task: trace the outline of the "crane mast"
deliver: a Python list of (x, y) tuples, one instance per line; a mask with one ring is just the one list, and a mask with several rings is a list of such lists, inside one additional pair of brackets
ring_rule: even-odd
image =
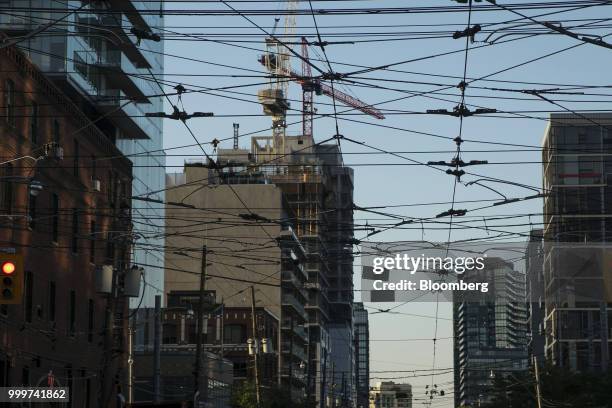
[(280, 39), (273, 34), (266, 38), (266, 54), (259, 60), (271, 75), (268, 88), (262, 89), (258, 91), (258, 98), (263, 107), (264, 113), (272, 117), (273, 142), (275, 150), (277, 154), (285, 154), (286, 122), (286, 113), (291, 104), (287, 101), (289, 79), (286, 72), (290, 72), (290, 59), (292, 43), (294, 40), (296, 22), (295, 13), (300, 0), (292, 0), (287, 2), (287, 9), (284, 22), (284, 33)]

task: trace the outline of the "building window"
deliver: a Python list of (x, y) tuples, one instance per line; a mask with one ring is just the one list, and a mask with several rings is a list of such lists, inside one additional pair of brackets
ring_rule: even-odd
[(96, 241), (97, 237), (96, 236), (96, 221), (92, 220), (90, 223), (90, 235), (89, 239), (90, 245), (90, 259), (89, 259), (91, 263), (95, 263), (96, 247)]
[(70, 408), (74, 405), (72, 404), (74, 393), (73, 391), (74, 387), (74, 383), (72, 367), (73, 366), (70, 365), (66, 366), (66, 385), (68, 388), (68, 392), (69, 402), (68, 400), (66, 407)]
[(68, 336), (74, 336), (76, 331), (76, 295), (74, 290), (71, 290), (69, 294), (69, 302), (68, 325)]
[(78, 246), (79, 242), (78, 238), (79, 230), (79, 220), (78, 209), (74, 208), (73, 207), (72, 214), (72, 230), (71, 247), (72, 253), (78, 253)]
[(237, 324), (230, 324), (224, 326), (224, 343), (231, 344), (240, 344), (246, 342), (246, 333), (245, 326)]
[(5, 79), (4, 90), (4, 101), (6, 120), (9, 125), (15, 127), (15, 86), (14, 82), (10, 79)]
[(80, 176), (79, 175), (79, 163), (80, 149), (78, 140), (74, 139), (74, 145), (73, 150), (74, 148), (73, 155), (73, 175), (76, 177)]
[(84, 403), (85, 403), (84, 407), (86, 408), (90, 408), (91, 392), (91, 379), (87, 376), (87, 372), (86, 369), (82, 369), (81, 372), (81, 377), (86, 379), (85, 380), (85, 395), (84, 399), (85, 399)]
[(28, 224), (31, 229), (35, 229), (36, 225), (36, 211), (37, 197), (31, 194), (29, 195), (28, 212)]
[(7, 214), (12, 214), (13, 194), (13, 165), (9, 163), (2, 168), (3, 172), (0, 172), (0, 177), (5, 180), (0, 180), (1, 185), (0, 194), (0, 212)]
[(26, 271), (24, 279), (24, 290), (25, 288), (24, 295), (25, 299), (24, 300), (24, 313), (26, 322), (31, 323), (32, 321), (33, 297), (33, 275), (31, 271)]
[(88, 335), (87, 333), (88, 342), (92, 342), (93, 341), (94, 329), (94, 318), (95, 312), (94, 301), (91, 299), (89, 299), (88, 306)]
[(52, 241), (58, 243), (59, 227), (59, 210), (60, 206), (59, 199), (58, 195), (54, 193), (52, 196), (52, 206), (51, 204), (52, 209), (51, 220), (52, 226), (51, 230), (52, 236)]
[(105, 256), (107, 260), (113, 260), (114, 258), (115, 249), (114, 242), (114, 235), (112, 232), (108, 231), (106, 233), (106, 252)]
[(163, 334), (162, 341), (163, 344), (178, 344), (178, 328), (176, 324), (172, 323), (164, 323), (162, 329)]
[(22, 375), (21, 382), (21, 386), (29, 386), (30, 384), (30, 371), (28, 366), (23, 366), (22, 369)]
[(233, 365), (233, 376), (236, 378), (246, 378), (247, 376), (248, 364), (244, 361), (235, 361)]
[(49, 306), (48, 304), (49, 312), (49, 320), (53, 322), (56, 320), (56, 286), (55, 282), (50, 282), (49, 287)]
[(32, 144), (38, 144), (39, 119), (39, 105), (34, 101), (31, 102), (30, 121), (30, 139)]
[(52, 142), (53, 142), (58, 145), (59, 145), (60, 139), (60, 124), (58, 120), (56, 119), (55, 118), (53, 122), (52, 137)]

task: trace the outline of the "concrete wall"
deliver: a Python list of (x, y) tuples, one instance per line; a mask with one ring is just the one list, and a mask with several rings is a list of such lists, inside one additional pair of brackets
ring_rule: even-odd
[(239, 214), (250, 214), (245, 205), (254, 213), (272, 220), (280, 220), (283, 216), (281, 190), (274, 185), (255, 184), (231, 185), (209, 185), (209, 171), (206, 167), (187, 166), (186, 171), (186, 184), (166, 191), (167, 202), (179, 202), (194, 206), (197, 210), (172, 206), (167, 210), (166, 233), (166, 252), (165, 289), (166, 293), (172, 290), (198, 290), (199, 284), (202, 244), (208, 247), (206, 289), (216, 291), (218, 302), (223, 301), (227, 307), (245, 307), (251, 304), (249, 287), (257, 282), (256, 292), (257, 306), (264, 306), (276, 316), (280, 316), (280, 257), (280, 250), (275, 240), (280, 234), (280, 224), (274, 223), (248, 221), (240, 218)]

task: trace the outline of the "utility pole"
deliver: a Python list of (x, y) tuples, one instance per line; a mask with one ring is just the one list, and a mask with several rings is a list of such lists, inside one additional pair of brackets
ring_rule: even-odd
[(537, 356), (533, 355), (533, 361), (535, 373), (536, 383), (536, 392), (538, 408), (542, 408), (542, 403), (540, 389), (539, 369), (537, 360)]
[(197, 317), (196, 327), (197, 331), (196, 339), (196, 356), (194, 376), (195, 385), (194, 389), (196, 394), (200, 395), (199, 400), (206, 403), (208, 398), (208, 381), (205, 382), (205, 386), (200, 389), (200, 379), (202, 368), (203, 352), (202, 354), (203, 333), (204, 331), (203, 322), (205, 295), (206, 265), (207, 265), (207, 248), (205, 244), (202, 247), (201, 272), (200, 277), (199, 300), (198, 310), (196, 315)]
[(307, 331), (307, 340), (306, 363), (305, 369), (306, 377), (306, 390), (305, 394), (306, 400), (310, 405), (311, 391), (311, 364), (310, 351), (311, 353), (310, 344), (310, 328), (309, 321), (306, 319), (305, 324)]
[(221, 312), (220, 331), (220, 355), (221, 359), (223, 358), (224, 354), (224, 313), (225, 315), (224, 306), (224, 300), (222, 297), (221, 302), (221, 306), (222, 314)]
[(155, 295), (154, 335), (154, 403), (159, 404), (161, 400), (160, 380), (161, 374), (160, 364), (161, 360), (161, 295)]
[(132, 327), (131, 322), (128, 322), (129, 326), (128, 331), (128, 362), (127, 360), (128, 366), (128, 401), (130, 404), (133, 403), (133, 362), (134, 364), (133, 355), (133, 331)]
[(254, 375), (256, 391), (256, 399), (257, 407), (260, 408), (261, 406), (261, 397), (260, 392), (258, 354), (259, 340), (257, 336), (256, 326), (255, 307), (255, 291), (254, 286), (251, 286), (251, 296), (252, 328), (252, 332), (254, 348)]
[(335, 397), (336, 382), (335, 381), (335, 363), (331, 361), (331, 382), (332, 380), (331, 387), (331, 404), (332, 408), (336, 408)]

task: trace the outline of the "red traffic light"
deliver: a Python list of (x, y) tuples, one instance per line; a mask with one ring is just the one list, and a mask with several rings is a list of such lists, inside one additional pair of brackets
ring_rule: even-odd
[(16, 269), (16, 266), (14, 262), (8, 261), (3, 263), (1, 269), (3, 274), (6, 275), (10, 275), (14, 273)]

